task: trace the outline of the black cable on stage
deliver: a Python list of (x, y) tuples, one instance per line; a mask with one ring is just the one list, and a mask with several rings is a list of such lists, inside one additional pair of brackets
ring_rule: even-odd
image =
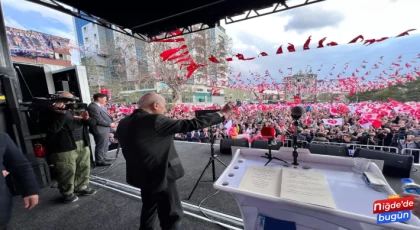
[(112, 167), (115, 163), (116, 162), (112, 163), (109, 167), (102, 171), (96, 173), (92, 173), (93, 176), (96, 176), (102, 174), (106, 172), (108, 172), (112, 170), (114, 170), (120, 166), (123, 165), (127, 164), (125, 163), (127, 162), (123, 162), (119, 164), (118, 164), (114, 167), (112, 169)]

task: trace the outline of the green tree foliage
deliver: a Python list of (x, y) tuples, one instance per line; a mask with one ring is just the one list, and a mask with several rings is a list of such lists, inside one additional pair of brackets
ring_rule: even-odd
[(404, 84), (400, 84), (389, 87), (382, 89), (374, 90), (365, 92), (357, 93), (351, 96), (347, 96), (350, 102), (365, 101), (381, 101), (385, 102), (388, 101), (388, 98), (403, 102), (416, 101), (420, 101), (420, 80), (414, 80), (416, 81), (411, 81)]

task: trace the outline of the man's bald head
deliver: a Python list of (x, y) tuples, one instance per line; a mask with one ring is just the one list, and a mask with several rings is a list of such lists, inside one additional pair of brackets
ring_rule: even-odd
[(68, 92), (64, 91), (60, 93), (61, 98), (62, 97), (69, 98), (73, 98), (74, 96), (74, 95)]
[(160, 95), (156, 93), (148, 93), (144, 95), (143, 95), (138, 102), (138, 107), (150, 113), (155, 114), (164, 114), (166, 110), (166, 102), (164, 98)]

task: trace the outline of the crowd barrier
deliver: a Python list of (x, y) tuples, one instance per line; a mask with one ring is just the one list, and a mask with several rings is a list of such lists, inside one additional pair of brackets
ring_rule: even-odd
[[(358, 148), (368, 149), (377, 150), (393, 153), (399, 153), (399, 149), (395, 147), (384, 146), (370, 145), (354, 144), (356, 143), (346, 144), (348, 143), (344, 144), (347, 146), (349, 150), (355, 150)], [(313, 141), (311, 143), (323, 144), (334, 145), (343, 145), (344, 143), (327, 142), (323, 142)]]
[(413, 151), (415, 151), (420, 152), (420, 149), (407, 148), (403, 148), (401, 151), (401, 154), (404, 155), (413, 155)]
[(413, 152), (415, 152), (414, 157), (414, 164), (420, 166), (420, 149), (408, 148), (404, 148), (401, 150), (401, 154), (404, 155), (413, 155)]

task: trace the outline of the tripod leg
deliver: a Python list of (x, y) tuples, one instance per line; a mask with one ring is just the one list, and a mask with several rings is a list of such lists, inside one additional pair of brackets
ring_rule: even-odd
[(208, 163), (202, 172), (195, 185), (188, 198), (187, 197), (187, 201), (188, 199), (189, 201), (192, 196), (200, 181), (205, 172), (212, 162), (214, 161), (213, 158), (210, 158)]
[(226, 167), (227, 167), (227, 165), (221, 161), (221, 160), (216, 157), (215, 158), (216, 160)]
[(272, 158), (283, 162), (287, 164), (289, 164), (287, 162), (279, 158), (275, 157)]
[(215, 182), (216, 180), (215, 164), (214, 158), (216, 157), (211, 157), (214, 159), (211, 160), (212, 170), (212, 181)]
[(269, 159), (265, 165), (263, 166), (266, 166), (270, 163), (272, 159)]

